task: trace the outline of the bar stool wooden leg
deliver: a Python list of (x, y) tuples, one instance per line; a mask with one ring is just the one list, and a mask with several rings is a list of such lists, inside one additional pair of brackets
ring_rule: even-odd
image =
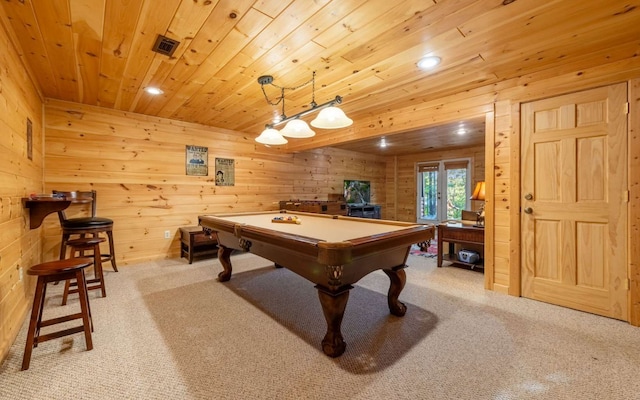
[(63, 233), (60, 250), (60, 254), (59, 259), (62, 260), (66, 258), (66, 253), (67, 247), (66, 243), (69, 239), (70, 238), (70, 234), (66, 233)]
[(70, 280), (66, 280), (68, 281), (65, 281), (65, 287), (63, 292), (63, 296), (61, 305), (63, 306), (67, 304), (68, 297), (70, 289), (71, 284)]
[(107, 230), (106, 233), (108, 237), (109, 250), (110, 252), (109, 258), (111, 262), (111, 264), (115, 272), (119, 272), (118, 271), (116, 264), (115, 251), (114, 247), (113, 234), (112, 230)]
[(104, 278), (102, 262), (102, 257), (101, 257), (99, 244), (96, 244), (93, 251), (94, 253), (94, 273), (95, 279), (92, 279), (91, 282), (99, 282), (99, 286), (101, 290), (102, 297), (106, 297), (106, 288), (104, 282)]
[(44, 291), (43, 289), (46, 285), (44, 278), (40, 277), (37, 280), (35, 295), (31, 315), (27, 336), (27, 340), (24, 353), (22, 365), (22, 370), (25, 370), (29, 368), (31, 355), (34, 345), (34, 340), (36, 336), (36, 328), (39, 332), (40, 327), (38, 323), (41, 319), (42, 313), (42, 308), (44, 300)]
[(84, 269), (76, 270), (76, 280), (78, 284), (79, 297), (83, 322), (84, 332), (87, 350), (92, 350), (93, 348), (91, 333), (93, 330), (93, 326), (90, 308)]

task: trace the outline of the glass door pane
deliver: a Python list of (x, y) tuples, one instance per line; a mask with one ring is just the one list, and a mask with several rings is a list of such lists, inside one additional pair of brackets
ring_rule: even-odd
[(468, 200), (470, 196), (467, 189), (467, 168), (458, 168), (456, 169), (446, 169), (446, 181), (447, 185), (446, 196), (447, 206), (445, 219), (461, 219), (462, 210), (466, 210), (468, 205)]
[(438, 170), (429, 170), (431, 171), (422, 172), (420, 177), (422, 185), (421, 196), (421, 203), (419, 219), (424, 220), (436, 220), (438, 217), (439, 200), (438, 177)]

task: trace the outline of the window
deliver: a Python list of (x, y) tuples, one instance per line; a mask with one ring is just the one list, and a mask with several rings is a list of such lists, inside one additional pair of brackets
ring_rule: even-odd
[(417, 218), (418, 222), (437, 222), (449, 219), (461, 219), (462, 210), (469, 209), (470, 185), (470, 159), (461, 159), (459, 160), (447, 160), (435, 162), (426, 162), (417, 164), (417, 183), (418, 203)]

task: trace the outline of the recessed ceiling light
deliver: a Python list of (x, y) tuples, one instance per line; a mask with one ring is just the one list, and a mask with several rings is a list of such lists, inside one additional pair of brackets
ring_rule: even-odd
[(436, 56), (425, 56), (417, 62), (417, 66), (421, 69), (430, 69), (440, 64), (441, 60), (441, 58)]
[(161, 89), (154, 87), (148, 87), (144, 90), (148, 93), (154, 95), (159, 95), (164, 93)]
[(459, 135), (463, 135), (466, 134), (466, 130), (464, 128), (460, 128), (457, 130), (457, 134)]
[(379, 147), (384, 148), (388, 147), (387, 146), (387, 143), (384, 137), (382, 137), (379, 144)]

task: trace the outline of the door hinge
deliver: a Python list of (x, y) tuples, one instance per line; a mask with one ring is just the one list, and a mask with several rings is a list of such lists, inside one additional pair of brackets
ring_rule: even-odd
[(624, 114), (628, 114), (629, 112), (629, 102), (626, 102), (624, 105)]
[(625, 280), (624, 278), (624, 286), (625, 290), (630, 290), (630, 281), (627, 277)]
[(627, 202), (629, 202), (629, 198), (630, 196), (629, 191), (624, 191), (623, 194), (623, 200), (622, 198), (623, 202), (629, 203)]

